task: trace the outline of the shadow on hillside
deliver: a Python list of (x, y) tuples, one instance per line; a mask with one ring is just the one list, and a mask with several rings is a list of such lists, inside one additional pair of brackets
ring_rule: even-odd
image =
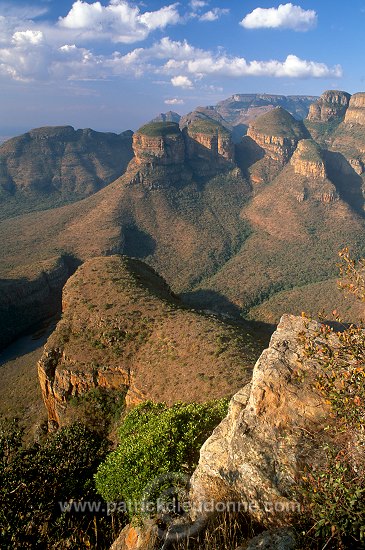
[(180, 294), (180, 300), (189, 306), (206, 311), (210, 311), (215, 314), (223, 315), (228, 317), (228, 319), (245, 326), (258, 331), (263, 335), (268, 337), (273, 333), (276, 328), (276, 325), (251, 320), (247, 320), (242, 317), (242, 310), (236, 305), (230, 301), (227, 297), (220, 293), (209, 289), (204, 289)]
[(353, 209), (355, 211), (362, 216), (364, 216), (364, 196), (362, 190), (362, 180), (361, 176), (357, 174), (346, 158), (340, 153), (326, 151), (326, 166), (329, 178), (335, 185), (342, 199), (344, 199)]
[(244, 136), (240, 143), (236, 144), (235, 149), (235, 155), (236, 163), (239, 167), (244, 175), (247, 176), (248, 169), (254, 164), (260, 160), (265, 156), (265, 152), (252, 138), (248, 136)]
[(135, 225), (129, 225), (123, 228), (124, 239), (123, 254), (134, 258), (143, 259), (151, 255), (155, 252), (156, 246), (156, 241), (147, 233), (141, 230)]

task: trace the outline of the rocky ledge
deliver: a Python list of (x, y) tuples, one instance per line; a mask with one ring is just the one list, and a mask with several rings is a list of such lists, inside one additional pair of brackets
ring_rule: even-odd
[(363, 125), (365, 125), (365, 92), (360, 92), (355, 94), (351, 97), (347, 111), (345, 117), (344, 122), (349, 124), (352, 123)]
[(297, 146), (298, 141), (307, 137), (307, 132), (302, 122), (296, 120), (286, 111), (280, 107), (278, 107), (257, 118), (248, 128), (247, 135), (253, 139), (265, 152), (266, 156), (278, 162), (283, 165), (289, 161)]
[(322, 460), (318, 443), (312, 435), (318, 432), (324, 425), (329, 423), (329, 406), (314, 385), (318, 367), (307, 359), (304, 352), (303, 335), (320, 333), (321, 326), (316, 322), (284, 314), (271, 340), (269, 348), (264, 351), (255, 366), (251, 383), (242, 388), (232, 399), (228, 415), (216, 429), (201, 449), (200, 460), (191, 482), (191, 499), (195, 515), (199, 515), (207, 502), (240, 502), (247, 505), (248, 513), (262, 525), (281, 526), (290, 524), (292, 517), (298, 510), (293, 494), (293, 489), (305, 465), (315, 466)]
[(309, 113), (307, 119), (312, 122), (328, 122), (334, 120), (340, 122), (343, 120), (350, 101), (351, 95), (347, 92), (335, 90), (328, 90), (323, 93), (319, 99), (310, 106)]
[(325, 165), (320, 147), (312, 140), (306, 139), (299, 142), (296, 150), (291, 158), (290, 163), (294, 168), (295, 173), (310, 178), (318, 178), (323, 179), (327, 177)]

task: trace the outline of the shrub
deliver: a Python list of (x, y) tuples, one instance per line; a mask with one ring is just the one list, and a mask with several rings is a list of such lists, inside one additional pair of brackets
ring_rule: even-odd
[[(325, 459), (322, 467), (316, 470), (308, 468), (304, 473), (301, 491), (304, 502), (309, 529), (307, 533), (314, 532), (319, 540), (327, 546), (330, 542), (340, 548), (355, 548), (357, 543), (363, 547), (365, 540), (365, 455), (364, 451), (365, 439), (364, 435), (365, 405), (365, 328), (361, 325), (342, 326), (338, 332), (324, 325), (320, 335), (315, 335), (305, 341), (307, 356), (314, 360), (321, 367), (316, 382), (317, 386), (332, 409), (332, 424), (326, 428), (327, 433), (331, 428), (330, 442), (324, 443), (322, 447)], [(348, 250), (344, 249), (340, 254), (343, 261), (341, 273), (344, 278), (340, 285), (364, 301), (365, 297), (364, 260), (357, 264), (351, 259)], [(329, 439), (324, 431), (323, 440)]]
[(119, 433), (120, 444), (116, 450), (109, 454), (105, 462), (99, 466), (95, 479), (97, 489), (104, 498), (109, 501), (125, 500), (131, 514), (135, 505), (143, 500), (144, 492), (147, 486), (156, 478), (173, 473), (191, 474), (198, 462), (200, 448), (212, 431), (227, 413), (227, 399), (202, 404), (192, 403), (178, 403), (169, 408), (165, 404), (148, 402), (140, 405), (127, 414), (120, 428)]
[(95, 491), (93, 477), (97, 467), (106, 455), (107, 445), (101, 438), (79, 423), (60, 430), (56, 435), (49, 437), (43, 445), (35, 444), (26, 449), (20, 447), (21, 441), (19, 428), (15, 425), (0, 427), (0, 451), (2, 461), (0, 465), (0, 518), (1, 548), (80, 548), (91, 547), (108, 548), (113, 536), (111, 528), (111, 519), (101, 515), (97, 516), (91, 511), (86, 509), (84, 513), (73, 513), (61, 510), (60, 503), (100, 500)]

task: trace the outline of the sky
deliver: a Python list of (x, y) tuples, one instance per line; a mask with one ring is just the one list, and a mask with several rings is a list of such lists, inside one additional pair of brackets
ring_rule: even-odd
[(0, 135), (12, 136), (39, 126), (70, 124), (76, 128), (90, 127), (100, 131), (121, 132), (128, 129), (134, 130), (161, 112), (173, 110), (183, 115), (200, 105), (212, 105), (236, 93), (271, 93), (289, 95), (320, 95), (325, 89), (340, 89), (352, 93), (365, 90), (364, 36), (365, 20), (365, 0), (302, 0), (280, 3), (273, 0), (234, 0), (227, 2), (216, 0), (195, 0), (176, 2), (153, 0), (134, 2), (123, 0), (10, 0), (5, 2), (0, 0)]

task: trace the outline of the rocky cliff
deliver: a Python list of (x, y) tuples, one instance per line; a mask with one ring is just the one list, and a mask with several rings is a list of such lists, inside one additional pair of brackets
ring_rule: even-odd
[(265, 152), (266, 156), (278, 162), (283, 165), (288, 162), (291, 156), (296, 148), (298, 141), (307, 137), (307, 133), (304, 126), (301, 122), (296, 120), (286, 111), (279, 106), (256, 119), (248, 128), (247, 135), (255, 141)]
[(14, 271), (12, 277), (10, 271), (8, 277), (0, 280), (0, 350), (24, 332), (36, 329), (39, 323), (60, 312), (62, 287), (75, 268), (74, 262), (66, 257), (58, 257), (30, 266), (25, 266), (21, 271), (21, 277)]
[(361, 92), (355, 94), (351, 97), (344, 121), (348, 124), (356, 124), (365, 125), (365, 92)]
[(239, 502), (246, 506), (248, 513), (261, 524), (281, 526), (290, 523), (294, 514), (299, 510), (293, 495), (293, 489), (305, 466), (312, 468), (321, 461), (321, 453), (312, 435), (331, 422), (329, 415), (329, 407), (317, 389), (314, 383), (318, 367), (305, 357), (303, 335), (313, 335), (320, 331), (320, 325), (315, 322), (309, 322), (301, 318), (284, 315), (271, 339), (269, 348), (263, 352), (254, 369), (251, 383), (241, 389), (232, 399), (228, 415), (216, 429), (201, 449), (199, 464), (191, 480), (191, 498), (196, 515), (205, 510), (205, 504), (213, 502)]
[(300, 140), (290, 162), (293, 167), (296, 174), (299, 174), (309, 178), (319, 178), (324, 179), (326, 176), (326, 170), (325, 165), (320, 147), (312, 140), (308, 139)]
[(312, 122), (323, 122), (336, 121), (341, 122), (344, 118), (350, 101), (351, 95), (346, 92), (335, 90), (328, 90), (323, 93), (320, 98), (311, 105), (307, 119)]
[(112, 256), (107, 258), (96, 258), (83, 264), (65, 286), (63, 294), (63, 312), (62, 319), (46, 344), (38, 369), (41, 387), (50, 423), (57, 426), (64, 423), (70, 407), (70, 399), (80, 397), (96, 387), (120, 391), (128, 405), (149, 399), (171, 403), (178, 401), (200, 401), (232, 394), (249, 379), (257, 346), (249, 335), (231, 325), (225, 325), (219, 318), (188, 310), (171, 294), (167, 285), (151, 268), (139, 261), (119, 256)]
[(4, 210), (12, 200), (40, 202), (50, 200), (54, 203), (79, 199), (91, 194), (113, 181), (124, 172), (133, 155), (132, 146), (132, 131), (119, 134), (96, 132), (90, 129), (76, 130), (69, 126), (39, 128), (9, 140), (0, 146), (0, 201)]

